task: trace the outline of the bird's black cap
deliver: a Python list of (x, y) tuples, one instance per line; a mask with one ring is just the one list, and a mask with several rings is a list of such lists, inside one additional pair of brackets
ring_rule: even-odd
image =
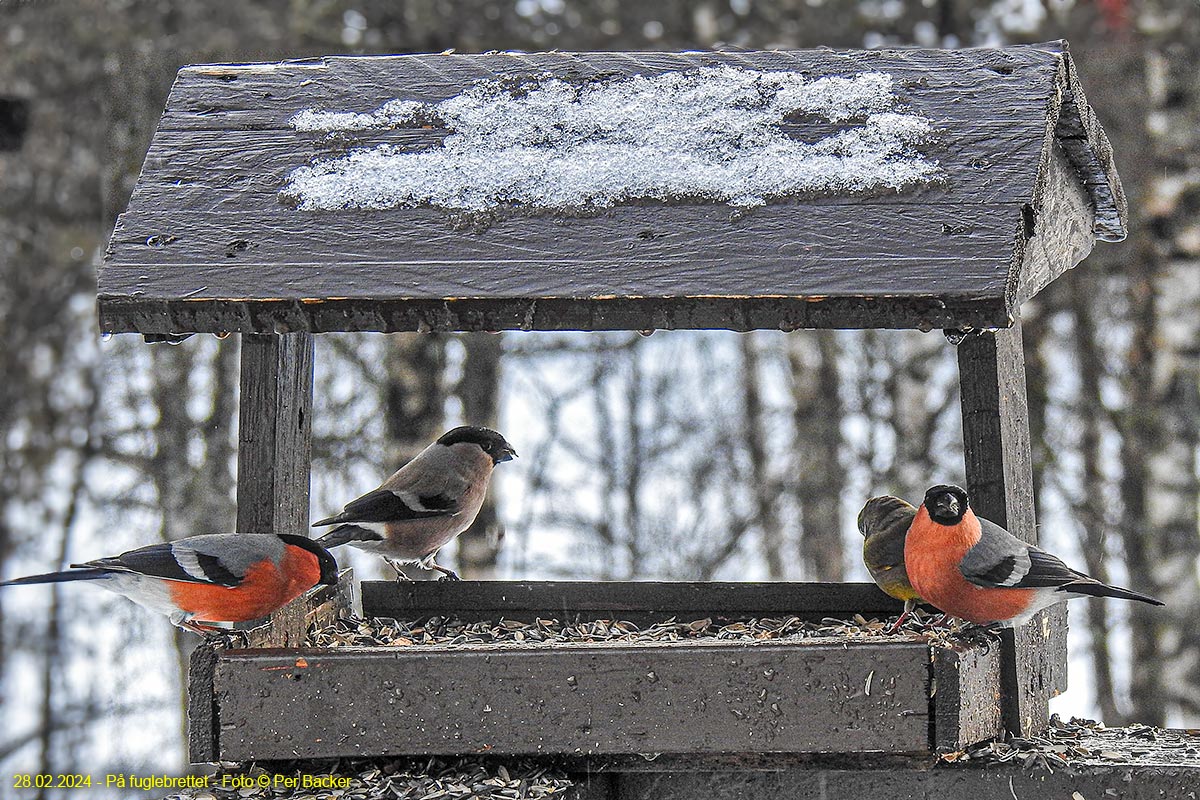
[(462, 443), (476, 444), (497, 463), (510, 460), (518, 455), (515, 450), (500, 433), (489, 428), (473, 426), (461, 426), (447, 432), (436, 441), (440, 444), (447, 446)]
[(970, 505), (968, 493), (959, 486), (946, 484), (931, 487), (925, 494), (924, 505), (932, 520), (942, 525), (953, 526), (959, 524)]

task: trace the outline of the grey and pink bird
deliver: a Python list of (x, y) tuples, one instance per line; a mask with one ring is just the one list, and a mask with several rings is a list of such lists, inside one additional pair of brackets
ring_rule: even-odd
[(447, 432), (383, 482), (378, 488), (348, 503), (341, 513), (313, 523), (314, 527), (337, 526), (316, 541), (326, 547), (348, 545), (381, 555), (401, 573), (397, 565), (415, 563), (425, 568), (442, 572), (450, 581), (459, 579), (455, 572), (436, 563), (437, 551), (471, 526), (482, 506), (495, 465), (516, 458), (516, 452), (500, 433), (484, 427), (462, 426)]

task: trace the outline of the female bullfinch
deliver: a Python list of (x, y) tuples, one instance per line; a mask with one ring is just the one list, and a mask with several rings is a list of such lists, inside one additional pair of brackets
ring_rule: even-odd
[(889, 495), (870, 498), (864, 505), (857, 518), (858, 527), (863, 536), (863, 561), (875, 583), (888, 595), (905, 603), (904, 610), (889, 631), (896, 632), (921, 599), (909, 581), (905, 567), (904, 554), (906, 534), (918, 510), (906, 501)]
[(1022, 541), (994, 523), (978, 518), (972, 511), (967, 493), (959, 486), (941, 485), (929, 489), (907, 533), (904, 554), (908, 578), (922, 599), (946, 613), (981, 625), (1022, 626), (1038, 611), (1063, 600), (1081, 596), (1112, 597), (1162, 605), (1160, 600), (1126, 589), (1108, 585), (1066, 566), (1059, 558)]
[(339, 525), (316, 541), (328, 548), (348, 544), (363, 550), (380, 554), (403, 576), (396, 564), (419, 563), (422, 567), (444, 573), (446, 579), (458, 580), (457, 573), (434, 562), (438, 550), (469, 527), (482, 506), (494, 466), (516, 457), (516, 452), (500, 433), (486, 428), (465, 426), (447, 432), (383, 482), (379, 488), (347, 504), (340, 514), (313, 523), (313, 527)]
[(337, 561), (319, 544), (303, 536), (280, 534), (219, 534), (201, 535), (133, 550), (117, 556), (72, 565), (69, 570), (0, 582), (0, 586), (25, 585), (87, 580), (149, 609), (167, 615), (173, 624), (203, 635), (214, 630), (198, 623), (245, 622), (265, 617), (315, 585), (338, 583)]

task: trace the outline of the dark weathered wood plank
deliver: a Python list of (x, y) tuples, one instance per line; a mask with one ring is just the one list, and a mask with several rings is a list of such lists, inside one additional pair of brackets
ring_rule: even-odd
[(747, 583), (725, 582), (568, 582), (466, 581), (458, 583), (370, 581), (361, 583), (363, 614), (369, 616), (415, 619), (431, 616), (452, 616), (464, 621), (580, 617), (662, 621), (672, 616), (680, 620), (794, 616), (806, 618), (845, 617), (860, 613), (867, 618), (897, 615), (903, 605), (879, 590), (873, 583)]
[(966, 207), (858, 206), (811, 207), (767, 206), (731, 222), (729, 209), (716, 206), (624, 206), (590, 218), (541, 217), (500, 221), (482, 233), (439, 226), (439, 212), (431, 209), (343, 212), (321, 216), (321, 225), (287, 211), (250, 216), (198, 212), (181, 218), (157, 212), (127, 213), (121, 217), (100, 289), (101, 294), (139, 294), (149, 300), (181, 298), (180, 290), (191, 285), (190, 301), (214, 298), (297, 299), (385, 297), (440, 300), (445, 298), (746, 297), (907, 294), (1003, 295), (1021, 227), (1021, 206), (1012, 203)]
[[(1037, 543), (1036, 520), (1024, 362), (1019, 324), (1007, 330), (981, 333), (967, 337), (958, 348), (967, 483), (975, 513), (1003, 526), (1026, 542)], [(1001, 684), (1005, 699), (1005, 725), (1013, 733), (1028, 733), (1043, 730), (1048, 722), (1048, 700), (1057, 674), (1065, 674), (1065, 664), (1057, 661), (1066, 651), (1058, 640), (1065, 640), (1065, 627), (1052, 626), (1045, 611), (1025, 626), (1004, 633)]]
[[(254, 131), (162, 131), (154, 138), (129, 207), (134, 208), (172, 208), (198, 212), (259, 213), (284, 207), (280, 193), (292, 171), (319, 158), (324, 159), (344, 154), (351, 149), (385, 144), (403, 151), (418, 151), (438, 147), (447, 134), (444, 130), (401, 129), (382, 131), (350, 132), (331, 138), (278, 130)], [(943, 182), (902, 192), (880, 192), (867, 195), (814, 196), (803, 199), (805, 205), (923, 204), (1033, 202), (1046, 132), (1046, 120), (1040, 116), (1017, 118), (955, 119), (955, 126), (921, 150), (928, 158), (936, 160), (947, 176)], [(846, 126), (809, 124), (786, 127), (793, 138), (809, 141), (835, 133)], [(327, 214), (293, 211), (301, 220), (323, 220)], [(454, 223), (450, 214), (440, 214), (440, 226), (449, 227)]]
[[(122, 217), (100, 276), (100, 316), (104, 330), (151, 333), (406, 330), (874, 327), (1007, 327), (1015, 306), (1087, 252), (1090, 227), (1107, 237), (1123, 228), (1122, 199), (1107, 147), (1060, 42), (995, 50), (805, 51), (720, 53), (583, 53), (339, 57), (281, 64), (205, 65), (181, 70), (127, 214)], [(290, 117), (304, 109), (368, 111), (395, 97), (432, 101), (454, 96), (483, 78), (557, 75), (568, 82), (659, 73), (721, 64), (822, 76), (887, 71), (904, 106), (935, 120), (939, 133), (924, 149), (945, 172), (942, 182), (899, 194), (806, 198), (736, 215), (723, 205), (632, 205), (587, 218), (531, 217), (510, 209), (480, 229), (455, 229), (459, 222), (434, 209), (315, 213), (285, 208), (278, 193), (290, 171), (314, 158), (384, 141), (410, 150), (437, 146), (446, 131), (409, 129), (323, 134), (292, 131)], [(840, 126), (797, 118), (784, 124), (787, 134), (802, 139), (827, 135)], [(1084, 208), (1062, 181), (1083, 186), (1091, 208)], [(1070, 167), (1053, 163), (1055, 136)]]
[(933, 677), (935, 691), (932, 700), (934, 718), (932, 736), (935, 749), (941, 752), (956, 752), (980, 741), (1003, 736), (1005, 731), (1002, 709), (1000, 653), (996, 648), (984, 649), (980, 647), (960, 648), (933, 648)]
[(216, 670), (216, 692), (220, 709), (220, 756), (229, 760), (404, 754), (580, 754), (771, 752), (922, 752), (928, 750), (928, 648), (920, 642), (866, 643), (816, 639), (804, 644), (689, 644), (685, 645), (475, 649), (383, 648), (354, 651), (302, 650), (223, 652)]
[(286, 128), (293, 114), (308, 108), (367, 112), (396, 97), (427, 102), (441, 101), (479, 80), (551, 74), (570, 80), (637, 75), (647, 76), (725, 64), (748, 69), (795, 71), (814, 77), (853, 74), (878, 70), (891, 73), (911, 92), (908, 99), (919, 102), (923, 91), (948, 87), (961, 102), (1009, 108), (1028, 101), (1029, 95), (1048, 89), (1062, 68), (1062, 42), (1002, 49), (837, 51), (831, 50), (723, 52), (423, 54), (374, 57), (335, 57), (268, 64), (219, 64), (184, 67), (169, 97), (163, 125), (169, 128)]
[(732, 330), (824, 328), (917, 328), (921, 329), (1000, 328), (1012, 323), (1004, 297), (892, 296), (879, 297), (715, 298), (621, 298), (588, 300), (462, 300), (428, 301), (394, 299), (328, 300), (317, 303), (298, 301), (161, 301), (107, 298), (101, 306), (101, 328), (110, 331), (166, 331), (251, 332), (422, 331), (581, 330), (585, 331), (719, 329)]
[(1068, 58), (1066, 62), (1066, 81), (1062, 91), (1062, 107), (1057, 120), (1056, 137), (1066, 152), (1079, 178), (1087, 188), (1095, 211), (1093, 229), (1097, 238), (1106, 241), (1121, 241), (1126, 237), (1128, 218), (1128, 206), (1123, 187), (1116, 169), (1113, 149), (1093, 110), (1087, 102), (1073, 62)]
[(308, 534), (313, 368), (313, 346), (311, 335), (301, 333), (282, 335), (250, 335), (242, 337), (237, 492), (237, 524), (239, 532)]
[[(279, 646), (292, 647), (303, 645), (309, 625), (326, 626), (351, 611), (353, 599), (353, 570), (341, 570), (338, 585), (315, 587), (273, 614), (266, 622), (247, 626), (234, 626), (249, 647)], [(190, 658), (188, 677), (187, 704), (189, 761), (194, 764), (218, 761), (219, 714), (214, 687), (214, 671), (220, 649), (205, 640), (194, 649)]]
[(1025, 224), (1020, 273), (1016, 283), (1013, 306), (1018, 307), (1036, 294), (1065, 271), (1077, 265), (1091, 252), (1095, 238), (1093, 231), (1096, 211), (1087, 190), (1076, 178), (1074, 169), (1062, 147), (1056, 142), (1052, 149), (1052, 155), (1039, 181), (1038, 200), (1024, 210)]
[[(436, 210), (338, 213), (315, 228), (286, 212), (258, 215), (191, 214), (185, 220), (152, 212), (123, 214), (100, 285), (102, 326), (117, 331), (149, 327), (218, 332), (202, 303), (213, 302), (231, 310), (217, 323), (221, 329), (240, 331), (358, 329), (442, 329), (471, 325), (453, 314), (452, 305), (471, 302), (496, 329), (564, 329), (606, 325), (602, 318), (615, 305), (631, 328), (739, 327), (734, 320), (714, 320), (703, 312), (717, 305), (763, 304), (754, 328), (805, 325), (809, 303), (841, 302), (846, 310), (893, 307), (886, 324), (938, 326), (949, 315), (940, 306), (958, 306), (957, 316), (994, 319), (996, 304), (1003, 304), (1022, 224), (1019, 204), (953, 207), (824, 206), (805, 209), (799, 218), (790, 206), (769, 206), (731, 223), (728, 210), (710, 206), (624, 207), (584, 219), (534, 218), (499, 222), (484, 234), (441, 228)], [(389, 302), (406, 318), (378, 318)], [(428, 303), (436, 313), (426, 320), (418, 303)], [(344, 313), (352, 301), (369, 314)], [(321, 317), (326, 302), (335, 303), (330, 314)]]
[(214, 676), (217, 658), (216, 652), (210, 644), (201, 643), (190, 654), (187, 681), (188, 760), (195, 764), (216, 762), (219, 757), (219, 733), (218, 706), (214, 683)]

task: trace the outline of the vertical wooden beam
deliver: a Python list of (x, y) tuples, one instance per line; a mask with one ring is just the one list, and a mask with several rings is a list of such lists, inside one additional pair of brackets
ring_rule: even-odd
[[(241, 533), (307, 533), (309, 499), (311, 448), (311, 412), (313, 388), (313, 340), (310, 333), (275, 335), (242, 335), (241, 358), (237, 492), (237, 531)], [(219, 752), (219, 724), (212, 676), (216, 657), (211, 645), (203, 643), (192, 653), (188, 685), (189, 758), (194, 763), (215, 761)], [(278, 625), (272, 634), (281, 646), (289, 632)]]
[(188, 673), (187, 700), (188, 734), (188, 760), (193, 764), (210, 763), (219, 759), (219, 728), (215, 689), (215, 669), (217, 657), (214, 647), (204, 641), (191, 652)]
[[(1001, 525), (1030, 544), (1037, 541), (1035, 505), (1024, 364), (1019, 321), (1012, 328), (970, 335), (958, 346), (966, 476), (975, 513)], [(1001, 683), (1005, 727), (1015, 735), (1025, 735), (1045, 729), (1048, 724), (1048, 700), (1052, 693), (1064, 684), (1066, 623), (1064, 611), (1042, 612), (1027, 625), (1013, 631), (1006, 631), (1002, 642)]]
[(294, 333), (279, 335), (242, 335), (237, 492), (237, 530), (243, 533), (288, 533), (307, 534), (309, 501), (311, 446), (311, 416), (313, 381), (313, 340), (310, 333)]

